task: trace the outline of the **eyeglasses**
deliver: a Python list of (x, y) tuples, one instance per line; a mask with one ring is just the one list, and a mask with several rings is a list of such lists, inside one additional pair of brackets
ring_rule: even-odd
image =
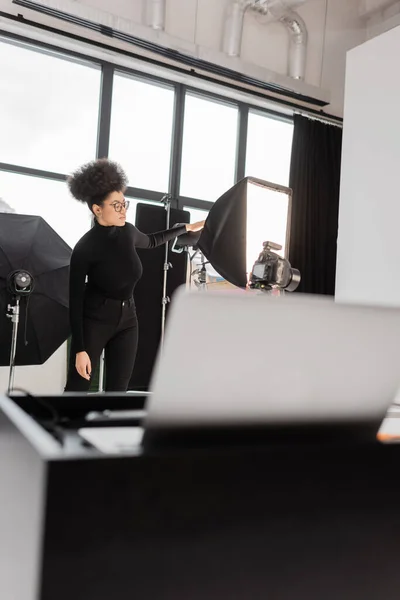
[(127, 211), (129, 207), (130, 203), (130, 201), (128, 200), (123, 201), (125, 202), (115, 202), (111, 204), (116, 212), (120, 212), (124, 209)]

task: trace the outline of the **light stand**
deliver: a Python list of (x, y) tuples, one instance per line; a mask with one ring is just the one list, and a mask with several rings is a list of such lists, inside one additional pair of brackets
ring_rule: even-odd
[(14, 305), (10, 304), (7, 307), (7, 317), (11, 319), (12, 323), (12, 336), (10, 356), (9, 378), (8, 389), (8, 393), (12, 392), (14, 387), (15, 369), (15, 364), (17, 345), (18, 330), (20, 314), (20, 300), (21, 296), (28, 296), (32, 293), (34, 285), (33, 277), (27, 271), (14, 271), (7, 276), (7, 288), (13, 298), (15, 303)]
[(7, 314), (7, 317), (11, 319), (12, 323), (12, 337), (10, 357), (9, 377), (8, 388), (8, 394), (13, 390), (14, 386), (15, 361), (18, 330), (20, 311), (20, 297), (17, 296), (15, 300), (15, 306), (8, 305), (7, 309), (12, 314)]
[[(196, 286), (199, 291), (207, 291), (207, 274), (206, 265), (211, 263), (207, 261), (203, 253), (199, 249), (189, 245), (179, 245), (179, 238), (176, 238), (172, 246), (171, 251), (180, 254), (186, 252), (189, 259), (190, 268), (189, 283), (189, 289), (191, 289), (193, 276), (197, 275), (199, 280), (194, 282)], [(195, 270), (192, 269), (192, 265), (194, 258), (200, 254), (201, 266)], [(195, 249), (194, 253), (190, 256), (190, 248)]]
[(99, 390), (98, 388), (99, 393), (105, 392), (104, 391), (104, 381), (105, 361), (105, 351), (103, 350), (100, 358), (99, 371)]
[(201, 266), (195, 270), (191, 270), (190, 277), (190, 286), (194, 275), (197, 275), (197, 281), (194, 282), (198, 290), (202, 292), (207, 291), (207, 273), (205, 265), (209, 263), (205, 258), (203, 253), (199, 250), (196, 250), (192, 257), (190, 257), (191, 263), (196, 255), (200, 254)]
[[(161, 328), (161, 346), (164, 342), (165, 333), (166, 311), (167, 304), (170, 302), (170, 298), (167, 295), (167, 282), (168, 272), (172, 265), (168, 260), (168, 251), (169, 247), (167, 242), (165, 245), (165, 255), (163, 273), (163, 286), (162, 305)], [(170, 227), (171, 195), (166, 195), (160, 200), (164, 205), (166, 212), (166, 229), (168, 230)]]

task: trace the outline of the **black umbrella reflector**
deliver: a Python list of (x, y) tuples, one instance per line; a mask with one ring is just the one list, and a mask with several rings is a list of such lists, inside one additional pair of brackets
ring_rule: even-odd
[(29, 296), (21, 297), (20, 314), (16, 354), (16, 366), (43, 364), (64, 342), (70, 334), (68, 306), (69, 286), (69, 268), (71, 249), (49, 225), (41, 217), (11, 214), (0, 214), (0, 366), (10, 365), (10, 355), (12, 331), (12, 323), (7, 317), (7, 309), (13, 298), (7, 284), (10, 274), (16, 271), (26, 271), (33, 279), (33, 291)]
[(202, 233), (198, 242), (198, 247), (217, 272), (226, 280), (237, 287), (246, 288), (251, 270), (263, 248), (263, 242), (270, 240), (282, 246), (282, 256), (288, 246), (288, 231), (291, 203), (291, 190), (253, 177), (246, 177), (231, 188), (218, 199), (210, 210)]

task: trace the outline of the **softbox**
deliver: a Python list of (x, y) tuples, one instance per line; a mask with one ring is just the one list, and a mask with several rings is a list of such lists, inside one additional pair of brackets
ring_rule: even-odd
[(197, 246), (215, 269), (222, 277), (235, 286), (242, 288), (246, 287), (250, 270), (262, 249), (264, 241), (272, 241), (282, 246), (282, 255), (286, 255), (286, 248), (288, 248), (292, 191), (288, 188), (277, 185), (252, 177), (245, 177), (221, 196), (211, 208)]

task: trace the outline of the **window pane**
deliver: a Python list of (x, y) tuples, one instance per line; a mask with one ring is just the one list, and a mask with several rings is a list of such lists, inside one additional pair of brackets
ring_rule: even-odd
[(0, 162), (4, 162), (61, 173), (69, 172), (82, 163), (95, 158), (96, 151), (101, 72), (99, 68), (86, 65), (36, 50), (0, 41)]
[(79, 202), (70, 196), (66, 183), (10, 173), (0, 172), (0, 197), (19, 214), (37, 215), (43, 217), (46, 221), (67, 243), (71, 247), (90, 229), (91, 223), (90, 211), (86, 205)]
[(190, 222), (193, 223), (204, 220), (207, 218), (209, 211), (205, 210), (188, 207), (184, 207), (184, 210), (189, 212), (190, 214)]
[(188, 94), (185, 103), (185, 112), (180, 195), (212, 201), (216, 200), (234, 184), (237, 138), (238, 108)]
[(171, 153), (174, 100), (174, 89), (144, 82), (118, 73), (114, 78), (109, 156), (113, 159), (121, 163), (128, 176), (130, 186), (165, 192), (168, 191)]
[(247, 151), (246, 160), (246, 176), (250, 176), (257, 177), (276, 184), (287, 186), (289, 182), (289, 176), (293, 131), (293, 124), (284, 122), (250, 111), (248, 123)]

